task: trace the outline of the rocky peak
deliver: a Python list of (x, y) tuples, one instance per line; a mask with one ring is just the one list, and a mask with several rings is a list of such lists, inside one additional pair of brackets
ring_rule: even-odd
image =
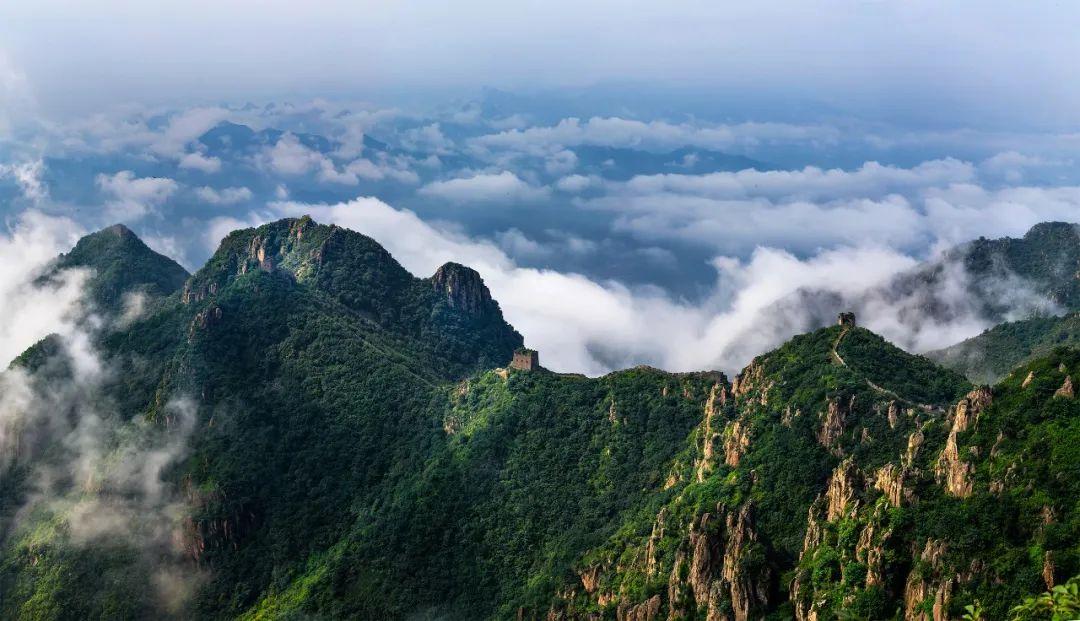
[(472, 269), (457, 263), (449, 262), (440, 267), (431, 278), (432, 285), (435, 290), (445, 295), (450, 307), (475, 315), (484, 314), (493, 302), (491, 296), (479, 273)]

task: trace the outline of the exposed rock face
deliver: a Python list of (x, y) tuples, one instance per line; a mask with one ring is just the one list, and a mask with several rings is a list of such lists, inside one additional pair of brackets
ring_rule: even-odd
[(600, 566), (593, 566), (579, 573), (582, 584), (588, 594), (596, 591), (599, 585)]
[(714, 419), (719, 413), (721, 408), (727, 401), (727, 389), (721, 382), (717, 382), (712, 387), (704, 409), (704, 419), (702, 429), (703, 443), (701, 451), (701, 455), (696, 468), (698, 482), (703, 482), (708, 474), (712, 469), (715, 456), (715, 444), (719, 436)]
[(217, 306), (212, 306), (197, 313), (190, 324), (188, 334), (189, 340), (193, 340), (199, 331), (204, 331), (216, 324), (222, 319), (223, 314), (221, 308)]
[(692, 525), (690, 533), (689, 542), (691, 553), (687, 580), (692, 591), (695, 601), (702, 603), (708, 602), (710, 589), (714, 566), (722, 561), (722, 538), (710, 532), (717, 529), (714, 524), (715, 518), (711, 513), (704, 513), (698, 523)]
[(764, 369), (759, 360), (755, 359), (738, 375), (737, 375), (732, 383), (732, 394), (737, 398), (746, 395), (756, 388), (761, 388), (764, 375)]
[[(953, 578), (944, 576), (943, 560), (945, 552), (945, 543), (935, 540), (928, 540), (920, 556), (921, 561), (930, 567), (930, 577), (925, 579), (918, 568), (913, 568), (906, 582), (904, 598), (904, 621), (945, 621), (952, 593)], [(933, 598), (932, 616), (928, 616), (923, 610), (922, 605), (931, 594)]]
[(874, 483), (875, 488), (881, 491), (892, 506), (896, 507), (900, 507), (905, 495), (904, 484), (904, 473), (902, 468), (898, 468), (894, 464), (889, 463), (877, 471)]
[(866, 574), (865, 583), (866, 587), (882, 586), (883, 582), (884, 556), (884, 543), (892, 533), (888, 529), (883, 529), (880, 525), (884, 517), (880, 505), (875, 510), (873, 518), (869, 521), (861, 532), (855, 551), (856, 559), (866, 564)]
[(847, 418), (854, 406), (854, 395), (845, 406), (835, 398), (828, 401), (826, 412), (822, 415), (822, 422), (817, 434), (817, 438), (820, 444), (830, 450), (834, 455), (841, 456), (843, 452), (838, 442), (844, 432)]
[(750, 618), (752, 611), (768, 604), (768, 573), (761, 570), (752, 573), (746, 569), (746, 562), (758, 537), (753, 527), (753, 513), (750, 505), (746, 504), (736, 511), (730, 511), (721, 506), (717, 508), (717, 513), (706, 513), (690, 525), (686, 548), (677, 551), (668, 586), (669, 620), (686, 617), (691, 600), (699, 613), (705, 612), (705, 620), (719, 621), (730, 618), (725, 611), (729, 608), (735, 621), (744, 621)]
[(1065, 398), (1070, 399), (1074, 398), (1074, 388), (1071, 380), (1071, 376), (1066, 375), (1063, 385), (1054, 393), (1054, 398)]
[(1021, 388), (1027, 388), (1031, 383), (1034, 379), (1034, 375), (1033, 371), (1029, 371), (1029, 372), (1022, 383)]
[(860, 473), (850, 457), (840, 464), (834, 471), (830, 479), (827, 494), (826, 492), (827, 506), (826, 520), (831, 522), (847, 515), (856, 509), (856, 493), (858, 484), (857, 479)]
[[(751, 577), (744, 568), (744, 559), (750, 554), (750, 544), (758, 539), (753, 527), (751, 506), (748, 502), (742, 506), (737, 515), (729, 513), (726, 522), (728, 538), (723, 559), (723, 578), (730, 586), (731, 605), (734, 613), (735, 621), (747, 621), (753, 608), (768, 604), (768, 575), (763, 572)], [(709, 618), (715, 618), (714, 608), (710, 605)]]
[(896, 401), (894, 400), (889, 403), (887, 411), (887, 419), (890, 429), (895, 429), (899, 421), (899, 408)]
[(983, 386), (972, 391), (954, 407), (953, 423), (944, 448), (935, 467), (935, 474), (939, 482), (943, 482), (948, 492), (954, 496), (965, 497), (971, 495), (973, 466), (962, 458), (958, 444), (958, 434), (967, 430), (975, 425), (981, 412), (992, 403), (992, 395), (989, 387)]
[(479, 274), (475, 270), (456, 263), (447, 263), (440, 267), (431, 278), (432, 285), (435, 290), (444, 294), (451, 307), (470, 314), (484, 314), (493, 302), (490, 293)]
[(992, 403), (992, 394), (989, 386), (982, 386), (971, 391), (957, 404), (954, 414), (954, 429), (958, 431), (965, 431), (974, 425), (982, 411)]
[(741, 458), (746, 452), (750, 444), (749, 426), (737, 420), (729, 423), (725, 429), (724, 440), (725, 464), (732, 467), (738, 466)]
[[(796, 621), (817, 621), (818, 615), (813, 589), (808, 583), (810, 576), (804, 570), (799, 570), (792, 581), (790, 590)], [(824, 499), (820, 496), (809, 506), (807, 518), (807, 528), (804, 538), (803, 548), (799, 556), (800, 563), (807, 554), (811, 554), (822, 543), (822, 527), (819, 517)]]
[(657, 571), (659, 563), (657, 545), (663, 540), (666, 525), (667, 507), (662, 507), (655, 520), (652, 529), (646, 548), (646, 571), (649, 576), (655, 575)]
[(1055, 585), (1055, 567), (1053, 559), (1053, 553), (1050, 551), (1045, 551), (1044, 556), (1042, 575), (1047, 590), (1053, 589)]
[(945, 447), (942, 452), (935, 468), (935, 473), (939, 482), (944, 483), (947, 492), (955, 496), (964, 498), (970, 495), (972, 491), (972, 484), (971, 475), (974, 467), (962, 459), (959, 453), (957, 441), (957, 432), (954, 426), (947, 439)]
[(660, 595), (655, 595), (644, 602), (633, 606), (626, 604), (620, 604), (617, 609), (616, 613), (618, 621), (652, 621), (658, 618), (662, 602)]
[(902, 459), (903, 466), (907, 468), (911, 467), (925, 439), (921, 428), (913, 432), (909, 437), (907, 447)]

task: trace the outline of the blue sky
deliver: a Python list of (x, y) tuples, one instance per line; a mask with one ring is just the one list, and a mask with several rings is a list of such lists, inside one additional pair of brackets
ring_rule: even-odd
[[(866, 323), (908, 348), (921, 351), (955, 342), (986, 327), (987, 322), (959, 299), (955, 321), (928, 324), (876, 298), (875, 287), (953, 245), (980, 236), (1020, 235), (1040, 220), (1080, 220), (1076, 156), (1080, 142), (1080, 42), (1072, 30), (1080, 11), (1070, 3), (769, 2), (737, 7), (708, 3), (86, 2), (41, 1), (0, 7), (0, 212), (6, 225), (0, 253), (13, 261), (0, 276), (0, 298), (33, 289), (26, 277), (79, 234), (122, 220), (158, 249), (196, 270), (229, 230), (304, 212), (375, 236), (416, 275), (427, 276), (444, 260), (457, 260), (479, 268), (509, 317), (553, 368), (593, 373), (644, 362), (672, 369), (733, 368), (790, 335), (826, 321), (841, 303), (858, 305)], [(0, 324), (26, 326), (27, 305), (0, 305)], [(46, 317), (4, 337), (12, 344), (51, 328)], [(822, 292), (820, 309), (787, 303), (800, 288)], [(1017, 313), (1031, 302), (1018, 295)]]

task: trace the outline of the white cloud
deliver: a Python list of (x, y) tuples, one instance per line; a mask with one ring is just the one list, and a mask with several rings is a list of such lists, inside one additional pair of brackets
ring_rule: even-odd
[(472, 139), (469, 144), (481, 150), (505, 149), (535, 154), (581, 145), (633, 148), (648, 150), (672, 150), (686, 145), (712, 149), (726, 149), (755, 145), (763, 143), (834, 142), (840, 137), (836, 129), (824, 126), (750, 122), (732, 125), (690, 124), (674, 124), (663, 121), (642, 121), (613, 117), (593, 117), (584, 122), (577, 118), (564, 119), (554, 126), (513, 129)]
[(499, 245), (509, 256), (520, 259), (544, 259), (556, 256), (581, 257), (595, 252), (600, 245), (596, 242), (573, 235), (564, 231), (552, 230), (547, 231), (552, 241), (541, 243), (530, 238), (517, 228), (512, 228), (496, 233), (494, 237)]
[(214, 205), (229, 205), (251, 200), (253, 196), (251, 190), (246, 187), (227, 187), (219, 190), (208, 186), (203, 186), (195, 190), (196, 196), (203, 202)]
[(178, 159), (183, 157), (184, 150), (191, 142), (228, 117), (228, 111), (218, 107), (197, 107), (185, 110), (170, 117), (167, 125), (161, 133), (154, 136), (150, 148), (154, 152), (164, 156)]
[(208, 157), (198, 152), (190, 152), (181, 157), (178, 164), (180, 168), (198, 170), (205, 173), (215, 173), (220, 171), (222, 163), (220, 159), (212, 156)]
[(613, 228), (642, 240), (681, 240), (713, 248), (720, 253), (745, 255), (760, 245), (784, 248), (806, 254), (824, 247), (882, 244), (910, 252), (923, 252), (937, 243), (957, 243), (980, 236), (1020, 235), (1037, 222), (1052, 220), (1076, 221), (1080, 212), (1080, 187), (1010, 187), (989, 190), (977, 184), (979, 169), (969, 163), (948, 159), (925, 162), (908, 169), (869, 162), (852, 171), (807, 168), (795, 171), (747, 171), (692, 175), (672, 174), (637, 176), (625, 182), (595, 182), (587, 186), (583, 178), (571, 177), (559, 181), (569, 191), (602, 183), (603, 193), (593, 198), (575, 198), (577, 206), (613, 213)]
[(34, 203), (40, 202), (48, 198), (48, 189), (41, 177), (45, 167), (42, 159), (16, 164), (0, 164), (0, 178), (7, 176), (13, 178), (20, 188), (24, 198)]
[[(912, 304), (871, 304), (876, 298), (866, 292), (917, 263), (913, 258), (885, 248), (871, 246), (838, 248), (802, 260), (783, 250), (760, 248), (746, 262), (732, 257), (716, 259), (717, 279), (713, 293), (697, 305), (674, 299), (654, 288), (631, 289), (615, 281), (597, 282), (583, 275), (520, 267), (497, 245), (437, 228), (406, 210), (395, 209), (377, 199), (363, 198), (334, 205), (279, 203), (272, 206), (280, 215), (310, 214), (318, 221), (335, 223), (364, 233), (379, 241), (414, 274), (429, 275), (445, 261), (457, 261), (478, 269), (500, 304), (508, 320), (524, 334), (530, 346), (540, 348), (545, 364), (556, 370), (598, 373), (643, 362), (674, 370), (710, 368), (735, 370), (754, 356), (800, 332), (819, 326), (824, 315), (849, 306), (879, 315), (874, 325), (881, 328), (887, 337), (924, 346), (947, 332), (954, 339), (974, 334), (986, 326), (965, 315), (962, 323), (913, 322)], [(499, 237), (502, 245), (512, 251), (537, 251), (542, 247), (514, 230)], [(812, 290), (822, 299), (820, 312), (811, 313), (795, 294)], [(924, 331), (920, 339), (911, 335), (917, 329)], [(899, 309), (910, 311), (901, 317)]]
[(458, 203), (503, 201), (508, 202), (529, 202), (541, 200), (549, 195), (549, 189), (530, 185), (509, 170), (495, 174), (478, 174), (471, 177), (432, 182), (420, 188), (418, 194), (447, 200)]
[(101, 192), (113, 198), (105, 204), (107, 214), (111, 217), (127, 220), (139, 219), (163, 203), (178, 190), (179, 186), (173, 179), (158, 177), (136, 177), (132, 171), (121, 171), (111, 175), (99, 174), (96, 178), (96, 183)]
[(344, 167), (344, 178), (349, 185), (357, 185), (361, 179), (371, 181), (380, 181), (388, 179), (407, 184), (414, 184), (419, 182), (419, 176), (408, 168), (408, 162), (403, 158), (389, 158), (381, 157), (376, 161), (365, 159), (358, 159), (351, 162)]
[(270, 148), (264, 154), (264, 159), (272, 170), (282, 174), (294, 176), (316, 173), (316, 177), (320, 182), (344, 185), (358, 185), (361, 179), (375, 181), (390, 179), (403, 183), (417, 183), (419, 179), (415, 172), (409, 170), (407, 162), (404, 158), (393, 158), (381, 157), (376, 161), (369, 159), (357, 159), (339, 168), (332, 159), (302, 144), (296, 136), (287, 132)]
[(585, 190), (602, 185), (602, 181), (599, 177), (579, 175), (575, 174), (564, 177), (560, 179), (556, 182), (556, 188), (563, 192), (574, 194), (579, 193)]
[(323, 168), (324, 162), (328, 161), (326, 157), (302, 144), (293, 133), (285, 133), (265, 154), (270, 167), (275, 172), (288, 175), (301, 175)]
[(904, 168), (869, 162), (852, 171), (837, 169), (826, 170), (812, 166), (797, 170), (720, 172), (700, 175), (668, 174), (637, 176), (622, 184), (612, 184), (613, 191), (622, 194), (642, 195), (659, 194), (685, 194), (720, 199), (733, 199), (759, 197), (772, 199), (823, 200), (858, 197), (865, 198), (878, 198), (894, 193), (907, 193), (925, 188), (974, 181), (977, 169), (971, 164), (950, 158), (925, 162), (911, 168)]
[(454, 144), (442, 131), (439, 122), (424, 126), (410, 129), (404, 132), (401, 137), (402, 146), (411, 150), (439, 155), (444, 155), (452, 152)]
[(38, 340), (53, 332), (70, 332), (74, 327), (75, 319), (82, 309), (82, 287), (89, 273), (79, 270), (65, 271), (56, 278), (44, 283), (36, 281), (52, 260), (72, 247), (82, 231), (78, 225), (68, 219), (52, 217), (33, 211), (27, 211), (20, 215), (11, 230), (0, 236), (0, 368), (5, 368), (12, 359)]
[(571, 172), (577, 167), (578, 159), (577, 155), (572, 151), (564, 149), (545, 157), (545, 169), (549, 174), (556, 175), (562, 175)]

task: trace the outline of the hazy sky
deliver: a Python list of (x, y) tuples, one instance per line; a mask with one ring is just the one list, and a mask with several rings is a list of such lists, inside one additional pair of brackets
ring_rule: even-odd
[(835, 107), (919, 123), (1040, 127), (1061, 129), (1080, 122), (1080, 36), (1080, 4), (1068, 2), (651, 2), (555, 0), (540, 2), (422, 2), (195, 0), (119, 1), (5, 0), (0, 7), (0, 82), (9, 100), (32, 97), (39, 111), (57, 114), (134, 101), (145, 103), (300, 96), (346, 96), (380, 100), (404, 91), (461, 90), (486, 85), (515, 89), (578, 86), (607, 82), (639, 82), (658, 87), (674, 85), (710, 92), (820, 100)]

